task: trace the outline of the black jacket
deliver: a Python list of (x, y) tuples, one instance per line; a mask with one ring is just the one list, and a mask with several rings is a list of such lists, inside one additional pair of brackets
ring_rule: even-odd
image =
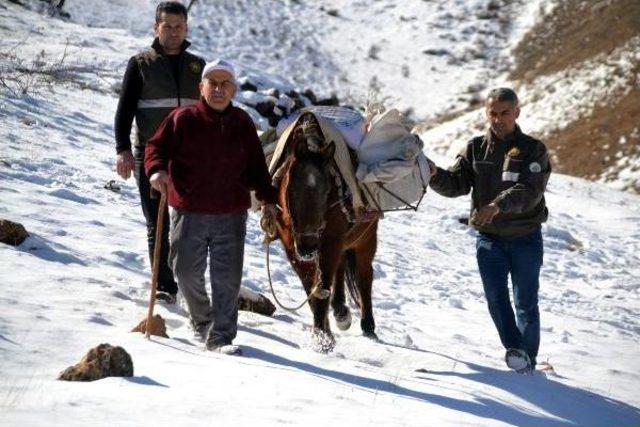
[(430, 186), (441, 195), (448, 197), (455, 197), (467, 194), (472, 190), (471, 207), (471, 216), (477, 210), (493, 201), (501, 209), (491, 224), (481, 227), (471, 222), (472, 226), (481, 232), (507, 238), (513, 238), (525, 235), (537, 230), (548, 217), (548, 212), (545, 202), (544, 193), (551, 171), (547, 150), (543, 143), (521, 132), (517, 126), (514, 134), (507, 140), (498, 140), (490, 130), (486, 135), (473, 138), (458, 156), (454, 165), (448, 171), (437, 167), (437, 172), (430, 182)]
[(183, 44), (179, 55), (166, 55), (156, 37), (150, 48), (130, 58), (123, 80), (122, 89), (115, 118), (116, 152), (120, 152), (131, 149), (130, 135), (134, 116), (136, 120), (135, 144), (142, 148), (155, 131), (164, 118), (176, 107), (193, 104), (198, 101), (200, 76), (205, 63), (203, 59), (186, 51), (190, 44), (187, 40)]

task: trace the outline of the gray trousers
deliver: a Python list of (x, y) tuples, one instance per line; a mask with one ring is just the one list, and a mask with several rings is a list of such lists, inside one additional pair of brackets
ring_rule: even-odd
[[(242, 275), (247, 212), (215, 215), (191, 213), (171, 208), (170, 251), (169, 259), (180, 290), (186, 301), (190, 314), (192, 325), (196, 331), (205, 334), (207, 328), (211, 324), (207, 341), (212, 343), (231, 344), (237, 333), (238, 310), (237, 305)], [(209, 259), (212, 302), (208, 299), (204, 276), (207, 267), (207, 255)]]

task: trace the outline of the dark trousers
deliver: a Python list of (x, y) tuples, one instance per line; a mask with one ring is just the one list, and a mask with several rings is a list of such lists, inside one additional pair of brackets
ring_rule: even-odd
[[(153, 258), (155, 243), (156, 227), (159, 205), (159, 195), (152, 195), (152, 190), (149, 180), (144, 171), (144, 149), (136, 149), (134, 150), (135, 166), (134, 173), (139, 190), (141, 206), (146, 222), (149, 257), (152, 266), (153, 264)], [(162, 244), (159, 264), (158, 291), (163, 291), (173, 294), (177, 293), (178, 288), (168, 261), (169, 247), (169, 216), (167, 211), (165, 211), (162, 239)]]
[[(513, 239), (502, 239), (495, 236), (480, 234), (477, 239), (477, 260), (490, 314), (496, 327), (502, 343), (506, 349), (510, 348), (523, 349), (529, 356), (534, 367), (540, 343), (540, 327), (538, 303), (539, 275), (543, 260), (543, 245), (541, 231), (539, 230), (528, 235)], [(511, 275), (515, 308), (515, 315), (511, 304), (508, 283), (508, 276)]]

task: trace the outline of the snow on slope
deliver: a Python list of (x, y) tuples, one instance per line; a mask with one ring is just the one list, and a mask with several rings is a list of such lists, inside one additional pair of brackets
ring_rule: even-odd
[[(145, 234), (134, 182), (121, 183), (120, 193), (102, 189), (105, 182), (113, 178), (112, 121), (117, 100), (110, 91), (129, 54), (149, 42), (145, 39), (130, 39), (125, 31), (91, 28), (50, 20), (8, 4), (0, 24), (0, 48), (25, 39), (24, 50), (39, 51), (44, 45), (53, 58), (61, 54), (68, 34), (76, 66), (98, 63), (101, 77), (79, 71), (76, 77), (99, 90), (82, 90), (72, 82), (58, 87), (55, 93), (29, 98), (0, 97), (0, 217), (23, 222), (32, 236), (18, 248), (0, 245), (0, 414), (3, 425), (198, 425), (214, 423), (317, 424), (335, 420), (345, 424), (422, 425), (639, 425), (640, 401), (634, 386), (639, 381), (640, 198), (576, 179), (554, 174), (547, 194), (552, 217), (543, 229), (546, 253), (541, 287), (542, 343), (540, 361), (549, 360), (559, 375), (524, 377), (505, 371), (498, 339), (486, 309), (473, 253), (475, 234), (457, 220), (467, 214), (467, 199), (447, 200), (431, 192), (418, 213), (390, 215), (381, 223), (379, 252), (375, 262), (374, 308), (381, 344), (361, 338), (356, 317), (352, 330), (338, 334), (336, 351), (326, 356), (309, 350), (310, 311), (306, 308), (295, 314), (278, 313), (273, 319), (241, 312), (238, 341), (247, 357), (232, 358), (206, 353), (192, 341), (187, 319), (181, 307), (157, 308), (168, 321), (170, 339), (149, 340), (128, 332), (146, 313), (149, 267), (146, 259)], [(56, 375), (101, 341), (123, 346), (134, 356), (135, 378), (113, 378), (87, 384), (55, 382)], [(262, 237), (255, 214), (249, 218), (244, 286), (268, 293)], [(272, 271), (278, 296), (290, 305), (304, 298), (301, 287), (276, 244), (272, 258)], [(439, 164), (449, 160), (435, 156)]]
[[(393, 105), (403, 110), (412, 109), (418, 119), (465, 107), (475, 92), (501, 80), (504, 71), (502, 51), (509, 43), (507, 36), (510, 24), (516, 28), (521, 18), (513, 19), (509, 16), (526, 5), (527, 9), (540, 3), (516, 1), (503, 5), (499, 2), (483, 0), (467, 1), (423, 0), (341, 1), (272, 0), (266, 3), (253, 0), (239, 0), (232, 2), (195, 2), (190, 18), (190, 38), (194, 43), (193, 50), (209, 59), (219, 55), (235, 60), (243, 69), (266, 71), (273, 75), (286, 76), (300, 89), (310, 88), (325, 97), (334, 91), (342, 99), (361, 104), (366, 99), (372, 80)], [(65, 7), (73, 18), (89, 25), (126, 28), (138, 35), (149, 34), (155, 2), (150, 0), (137, 0), (135, 11), (123, 0), (104, 2), (81, 2), (69, 0)]]
[[(640, 59), (640, 37), (635, 37), (615, 51), (600, 55), (582, 65), (580, 69), (572, 68), (547, 76), (540, 77), (531, 84), (524, 86), (518, 90), (522, 108), (519, 122), (525, 131), (543, 140), (553, 131), (564, 128), (572, 123), (585, 117), (598, 105), (614, 96), (620, 96), (632, 89), (627, 84), (628, 77)], [(457, 154), (470, 138), (483, 128), (485, 123), (484, 110), (479, 108), (421, 134), (426, 143), (438, 151), (452, 155)]]

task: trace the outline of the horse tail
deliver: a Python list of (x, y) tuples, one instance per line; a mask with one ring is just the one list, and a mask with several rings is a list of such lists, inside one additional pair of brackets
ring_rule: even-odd
[(350, 298), (353, 304), (360, 308), (360, 300), (361, 302), (360, 294), (357, 283), (357, 271), (355, 251), (352, 249), (350, 249), (345, 252), (345, 279)]

